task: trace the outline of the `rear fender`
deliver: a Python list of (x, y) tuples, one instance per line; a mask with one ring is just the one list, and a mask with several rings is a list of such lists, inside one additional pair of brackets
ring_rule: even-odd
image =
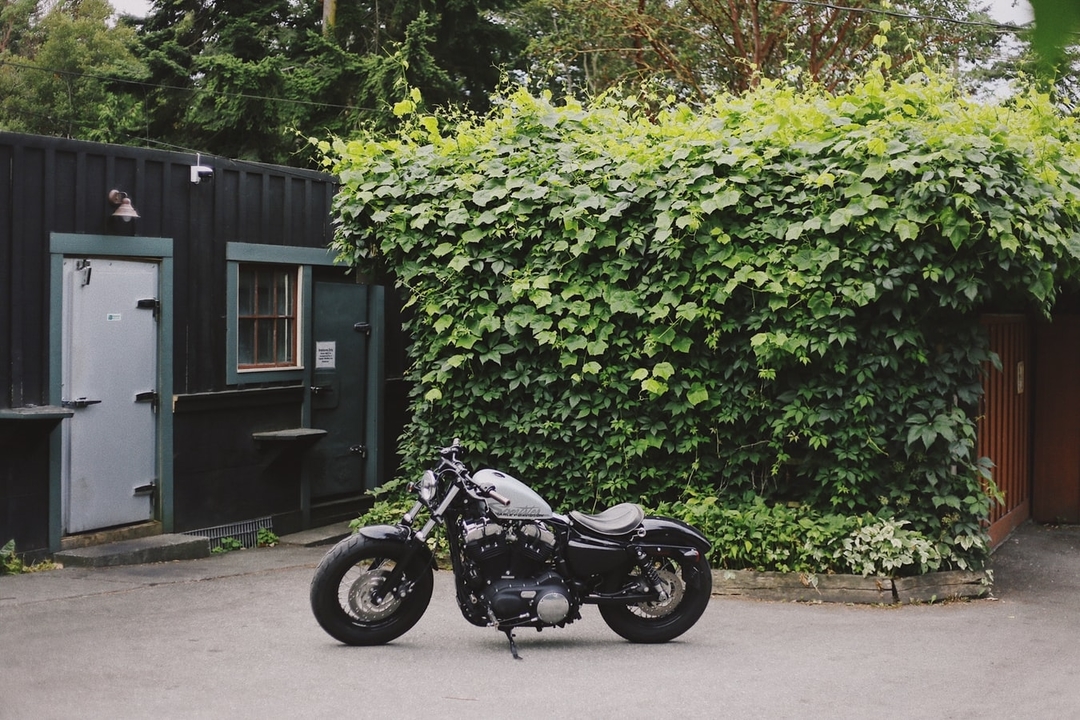
[(636, 543), (643, 546), (656, 545), (692, 548), (704, 555), (707, 555), (712, 546), (702, 533), (685, 522), (672, 518), (652, 516), (647, 516), (642, 523), (644, 534)]

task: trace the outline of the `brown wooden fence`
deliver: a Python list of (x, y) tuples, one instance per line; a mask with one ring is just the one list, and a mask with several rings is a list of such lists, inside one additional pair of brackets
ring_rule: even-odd
[(989, 334), (990, 348), (1001, 359), (1001, 370), (987, 363), (984, 375), (984, 395), (978, 425), (978, 456), (990, 458), (994, 464), (993, 473), (994, 481), (1004, 497), (1003, 503), (994, 505), (990, 519), (990, 533), (993, 546), (999, 544), (1011, 530), (1030, 517), (1031, 501), (1030, 443), (1031, 439), (1031, 394), (1028, 373), (1032, 368), (1031, 332), (1028, 319), (1021, 315), (987, 315), (981, 319)]

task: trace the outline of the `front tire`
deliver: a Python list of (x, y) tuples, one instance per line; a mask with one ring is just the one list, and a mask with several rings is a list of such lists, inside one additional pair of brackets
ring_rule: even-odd
[(424, 549), (413, 554), (402, 579), (402, 585), (408, 590), (403, 598), (392, 593), (376, 604), (371, 596), (404, 558), (408, 549), (404, 543), (385, 540), (373, 540), (356, 534), (339, 542), (320, 562), (313, 577), (310, 589), (311, 606), (317, 622), (328, 634), (345, 644), (359, 646), (384, 644), (402, 635), (416, 624), (428, 606), (433, 591), (433, 572)]
[(680, 636), (696, 623), (707, 606), (711, 595), (712, 579), (711, 569), (703, 554), (699, 554), (696, 560), (677, 561), (669, 557), (652, 557), (653, 565), (670, 597), (665, 601), (646, 602), (634, 605), (599, 605), (599, 611), (607, 625), (620, 636), (633, 643), (663, 643)]

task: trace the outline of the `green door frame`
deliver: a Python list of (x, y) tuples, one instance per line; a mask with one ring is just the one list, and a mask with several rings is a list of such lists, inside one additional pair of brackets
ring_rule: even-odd
[[(50, 237), (49, 394), (48, 403), (60, 407), (62, 399), (62, 372), (63, 262), (65, 257), (108, 257), (159, 262), (158, 363), (157, 391), (159, 399), (157, 417), (157, 486), (154, 514), (161, 523), (164, 532), (172, 532), (174, 524), (172, 399), (173, 391), (173, 242), (171, 238), (127, 237), (53, 232)], [(63, 532), (62, 503), (62, 430), (58, 426), (50, 436), (49, 512), (49, 548), (52, 553), (60, 550)]]
[[(314, 347), (310, 334), (313, 327), (313, 267), (347, 267), (337, 262), (334, 254), (328, 249), (231, 242), (226, 244), (227, 350), (226, 382), (230, 385), (251, 382), (298, 380), (304, 387), (304, 397), (301, 412), (301, 428), (311, 427), (311, 387), (313, 383)], [(236, 368), (237, 289), (239, 264), (247, 262), (296, 265), (300, 269), (303, 348), (302, 368), (294, 370), (239, 374)], [(385, 287), (368, 284), (368, 309), (371, 331), (368, 343), (368, 359), (366, 385), (365, 445), (368, 449), (364, 468), (366, 488), (372, 490), (383, 477), (384, 461), (381, 451), (383, 439), (385, 356)], [(311, 482), (305, 471), (301, 480), (301, 509), (303, 527), (309, 527), (311, 512)]]

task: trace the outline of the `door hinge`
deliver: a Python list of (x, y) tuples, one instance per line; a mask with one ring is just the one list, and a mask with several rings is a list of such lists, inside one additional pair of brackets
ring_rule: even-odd
[(133, 488), (133, 496), (152, 496), (156, 489), (156, 481)]
[(81, 283), (82, 288), (89, 285), (92, 272), (91, 261), (88, 259), (81, 259), (76, 261), (75, 266), (75, 271), (82, 274)]
[(367, 322), (356, 322), (353, 327), (354, 331), (363, 333), (367, 336), (371, 335), (372, 328), (371, 323)]

